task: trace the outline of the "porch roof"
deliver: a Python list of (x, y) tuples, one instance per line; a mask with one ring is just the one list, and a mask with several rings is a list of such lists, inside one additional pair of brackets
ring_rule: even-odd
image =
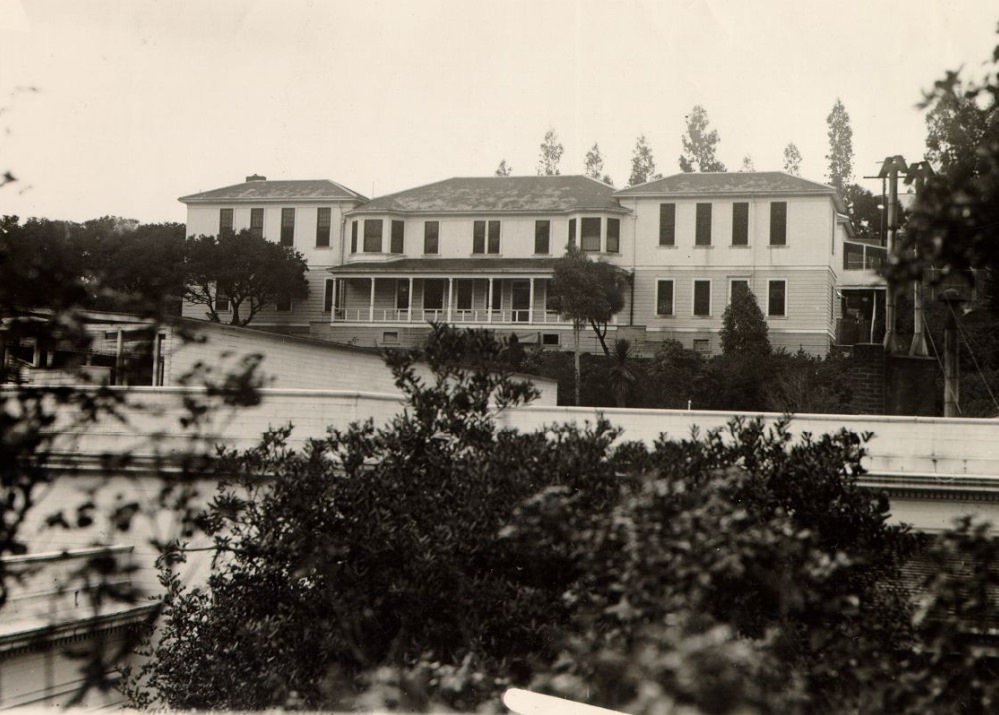
[(526, 275), (542, 273), (550, 274), (559, 258), (550, 257), (542, 258), (504, 258), (484, 257), (482, 258), (405, 258), (387, 261), (370, 261), (346, 264), (328, 269), (332, 274), (345, 276), (396, 275), (445, 275), (470, 274), (485, 277), (489, 275), (502, 274)]

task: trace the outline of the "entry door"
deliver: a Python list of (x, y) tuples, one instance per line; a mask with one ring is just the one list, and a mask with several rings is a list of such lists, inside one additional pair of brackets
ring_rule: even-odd
[(512, 301), (511, 305), (513, 313), (513, 322), (528, 322), (530, 313), (530, 280), (516, 280), (512, 282)]

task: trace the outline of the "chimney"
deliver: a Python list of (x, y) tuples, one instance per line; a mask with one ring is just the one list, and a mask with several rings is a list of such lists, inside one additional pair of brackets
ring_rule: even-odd
[(254, 174), (246, 177), (246, 182), (266, 181), (266, 177), (258, 174)]

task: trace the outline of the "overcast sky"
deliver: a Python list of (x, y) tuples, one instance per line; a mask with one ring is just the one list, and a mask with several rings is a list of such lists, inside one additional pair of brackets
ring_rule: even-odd
[(854, 133), (854, 175), (871, 174), (889, 153), (921, 158), (926, 127), (916, 102), (947, 69), (979, 71), (995, 45), (999, 7), (994, 0), (844, 0), (818, 3), (799, 0), (455, 1), (162, 0), (0, 0), (0, 171), (12, 171), (20, 181), (0, 189), (0, 213), (80, 220), (113, 214), (148, 221), (184, 221), (186, 212), (176, 197), (240, 182), (252, 172), (274, 179), (330, 178), (371, 197), (454, 176), (490, 176), (504, 158), (517, 174), (535, 174), (543, 133), (554, 126), (565, 148), (561, 173), (582, 173), (585, 152), (597, 141), (616, 186), (626, 185), (636, 136), (645, 134), (661, 174), (677, 173), (685, 113), (700, 103), (720, 135), (719, 157), (734, 171), (748, 153), (759, 170), (780, 169), (788, 141), (801, 148), (804, 177), (826, 182), (827, 116), (838, 96), (849, 112)]

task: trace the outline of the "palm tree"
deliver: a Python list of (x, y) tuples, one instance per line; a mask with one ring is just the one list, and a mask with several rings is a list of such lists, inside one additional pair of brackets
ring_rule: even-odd
[(613, 358), (614, 362), (609, 372), (609, 379), (611, 391), (614, 397), (617, 407), (626, 407), (634, 387), (638, 380), (637, 367), (631, 355), (631, 347), (629, 341), (625, 339), (618, 339), (614, 345)]

